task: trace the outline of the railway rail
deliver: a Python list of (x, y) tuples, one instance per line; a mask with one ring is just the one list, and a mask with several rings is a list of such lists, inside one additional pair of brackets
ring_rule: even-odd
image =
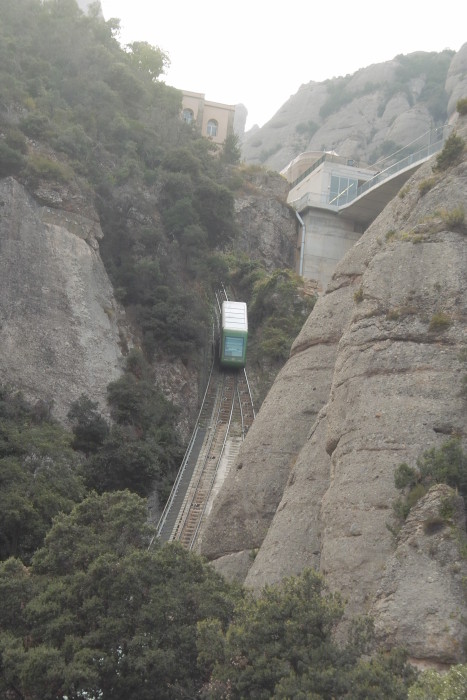
[[(216, 493), (234, 461), (242, 443), (255, 417), (254, 407), (247, 375), (245, 370), (220, 371), (215, 352), (214, 353), (208, 382), (196, 424), (172, 490), (157, 527), (157, 535), (161, 541), (179, 540), (187, 549), (193, 549), (205, 518), (209, 511)], [(216, 296), (215, 315), (214, 324), (219, 325), (220, 312), (222, 301), (228, 297), (223, 287)], [(217, 334), (214, 328), (213, 337)]]

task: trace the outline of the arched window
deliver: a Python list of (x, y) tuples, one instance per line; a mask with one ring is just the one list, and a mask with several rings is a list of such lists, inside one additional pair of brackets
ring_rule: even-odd
[(187, 124), (191, 124), (194, 120), (194, 114), (192, 110), (188, 108), (185, 108), (182, 113), (182, 118)]
[(217, 136), (218, 130), (218, 123), (215, 119), (210, 119), (207, 124), (207, 135), (213, 137)]

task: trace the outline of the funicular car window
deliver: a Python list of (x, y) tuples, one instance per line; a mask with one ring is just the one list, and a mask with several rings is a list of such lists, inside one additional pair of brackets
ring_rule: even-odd
[(227, 357), (242, 357), (243, 353), (244, 343), (244, 338), (240, 337), (233, 337), (225, 336), (225, 344), (224, 355)]

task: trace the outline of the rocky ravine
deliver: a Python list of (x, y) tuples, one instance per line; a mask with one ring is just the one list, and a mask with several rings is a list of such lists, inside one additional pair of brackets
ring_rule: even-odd
[[(0, 381), (21, 390), (30, 401), (40, 400), (49, 405), (57, 418), (64, 420), (71, 403), (83, 393), (89, 395), (106, 412), (107, 384), (122, 375), (127, 348), (138, 344), (137, 334), (117, 301), (99, 252), (99, 240), (104, 236), (88, 190), (76, 183), (66, 186), (56, 183), (39, 182), (32, 193), (13, 178), (0, 179)], [(245, 174), (245, 188), (237, 193), (235, 203), (236, 219), (240, 233), (235, 243), (237, 251), (264, 262), (267, 268), (293, 267), (296, 238), (296, 217), (286, 202), (288, 183), (277, 173), (253, 172)], [(161, 349), (154, 362), (154, 379), (167, 398), (180, 407), (178, 430), (187, 441), (198, 409), (198, 380), (195, 362), (189, 368), (179, 359), (167, 356)], [(157, 201), (153, 193), (118, 192), (121, 219), (129, 227), (154, 225), (153, 217), (158, 216)]]
[[(394, 470), (403, 460), (411, 464), (429, 447), (440, 446), (449, 435), (459, 435), (467, 447), (466, 400), (459, 389), (467, 368), (460, 352), (467, 344), (467, 235), (465, 226), (449, 226), (449, 214), (463, 209), (467, 200), (467, 150), (462, 162), (443, 173), (432, 173), (433, 162), (425, 164), (387, 207), (338, 266), (325, 295), (321, 297), (294, 344), (290, 358), (271, 389), (214, 506), (199, 548), (220, 570), (256, 588), (312, 566), (324, 573), (330, 586), (343, 592), (349, 614), (372, 611), (382, 644), (403, 644), (418, 661), (456, 662), (466, 658), (461, 642), (467, 631), (465, 619), (465, 591), (460, 584), (467, 570), (455, 538), (465, 535), (465, 510), (435, 534), (423, 526), (423, 501), (406, 526), (396, 543), (387, 525), (393, 524), (392, 503), (399, 494), (394, 487)], [(418, 184), (434, 177), (434, 185), (422, 197)], [(466, 120), (456, 126), (459, 134), (467, 138)], [(427, 495), (436, 511), (436, 493)]]

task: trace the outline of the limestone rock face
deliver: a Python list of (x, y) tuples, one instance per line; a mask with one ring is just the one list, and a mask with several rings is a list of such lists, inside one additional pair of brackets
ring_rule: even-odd
[(382, 647), (404, 646), (415, 662), (421, 658), (425, 661), (433, 660), (438, 663), (460, 663), (463, 659), (462, 639), (466, 631), (465, 618), (465, 593), (463, 586), (467, 572), (467, 562), (460, 549), (465, 546), (465, 511), (463, 499), (446, 485), (440, 484), (433, 487), (411, 510), (397, 540), (397, 547), (386, 563), (384, 575), (372, 609), (376, 622), (376, 631)]
[[(259, 548), (244, 581), (255, 589), (310, 566), (321, 570), (333, 590), (340, 590), (347, 601), (347, 615), (373, 611), (381, 639), (399, 639), (404, 628), (394, 622), (395, 608), (407, 605), (414, 590), (418, 590), (420, 626), (427, 631), (435, 602), (453, 622), (435, 650), (431, 637), (424, 645), (422, 633), (414, 638), (411, 653), (419, 659), (460, 659), (465, 652), (453, 653), (454, 638), (462, 646), (457, 577), (451, 582), (451, 569), (457, 556), (448, 539), (439, 539), (439, 560), (444, 560), (445, 587), (458, 592), (440, 602), (428, 574), (420, 577), (420, 567), (405, 566), (398, 588), (397, 606), (388, 599), (394, 560), (394, 541), (388, 525), (393, 525), (393, 501), (400, 496), (394, 485), (394, 471), (401, 462), (413, 463), (429, 447), (439, 447), (448, 436), (458, 434), (467, 448), (466, 399), (460, 389), (466, 372), (464, 354), (467, 341), (467, 240), (465, 223), (460, 215), (467, 200), (467, 151), (462, 160), (444, 173), (433, 172), (434, 160), (421, 167), (337, 267), (325, 294), (320, 298), (292, 348), (291, 355), (264, 402), (242, 448), (239, 460), (225, 481), (207, 524), (201, 548), (222, 572), (224, 557), (231, 568), (234, 553), (245, 563), (245, 551)], [(458, 134), (467, 139), (466, 118), (458, 120)], [(428, 180), (432, 189), (418, 188)]]
[(244, 175), (249, 178), (250, 189), (235, 196), (235, 217), (240, 233), (235, 243), (236, 249), (251, 258), (263, 261), (267, 269), (272, 270), (276, 268), (295, 268), (294, 253), (297, 241), (297, 223), (295, 215), (286, 202), (289, 187), (287, 181), (277, 173), (260, 171)]
[(456, 105), (458, 100), (467, 96), (467, 43), (465, 43), (454, 57), (448, 72), (446, 83), (446, 90), (450, 96), (448, 106), (448, 116), (450, 120), (456, 117)]
[[(263, 127), (246, 133), (243, 139), (242, 152), (245, 163), (258, 163), (280, 172), (298, 154), (307, 151), (334, 150), (340, 155), (361, 163), (371, 163), (410, 143), (418, 143), (420, 149), (429, 142), (415, 142), (434, 125), (442, 126), (443, 116), (436, 120), (426, 98), (427, 91), (431, 90), (427, 75), (422, 72), (414, 78), (406, 77), (401, 83), (400, 72), (405, 66), (397, 56), (393, 60), (363, 68), (350, 76), (341, 77), (319, 83), (312, 81), (302, 86)], [(454, 117), (456, 101), (466, 95), (466, 44), (453, 57), (447, 76), (445, 87), (448, 98), (447, 112), (449, 118)], [(423, 60), (424, 52), (415, 52), (410, 58)]]
[(107, 384), (122, 373), (122, 357), (119, 344), (118, 318), (120, 311), (114, 299), (113, 291), (98, 252), (98, 239), (102, 234), (94, 211), (86, 215), (40, 205), (31, 198), (23, 187), (11, 177), (0, 181), (0, 381), (22, 389), (29, 400), (41, 399), (50, 403), (56, 416), (64, 419), (72, 401), (84, 393), (99, 401), (104, 410)]

